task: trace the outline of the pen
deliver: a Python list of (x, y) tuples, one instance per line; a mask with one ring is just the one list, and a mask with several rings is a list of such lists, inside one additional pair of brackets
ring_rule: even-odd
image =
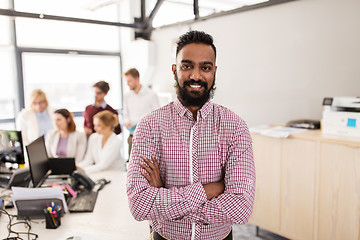
[(55, 207), (55, 205), (53, 201), (52, 203), (52, 211), (54, 211)]
[(56, 225), (56, 223), (53, 215), (51, 211), (50, 214), (54, 224), (55, 227)]

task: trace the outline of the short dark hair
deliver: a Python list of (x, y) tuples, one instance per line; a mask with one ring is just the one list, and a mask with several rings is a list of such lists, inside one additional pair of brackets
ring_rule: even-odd
[(124, 73), (125, 76), (130, 75), (135, 78), (139, 78), (140, 76), (139, 71), (135, 68), (131, 68)]
[(104, 81), (100, 81), (96, 83), (92, 86), (98, 88), (104, 93), (107, 94), (110, 89), (110, 87), (108, 83)]
[(185, 46), (192, 43), (202, 43), (211, 46), (214, 52), (216, 58), (216, 48), (213, 42), (213, 37), (210, 35), (202, 31), (192, 30), (180, 36), (178, 41), (177, 42), (176, 56), (177, 56), (181, 49)]

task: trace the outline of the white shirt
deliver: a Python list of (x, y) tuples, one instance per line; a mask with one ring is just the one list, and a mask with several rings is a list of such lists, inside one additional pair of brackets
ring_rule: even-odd
[(102, 148), (102, 138), (103, 136), (95, 132), (95, 133), (91, 134), (88, 140), (88, 145), (86, 154), (83, 161), (82, 161), (77, 165), (84, 169), (87, 174), (104, 170), (106, 169), (123, 168), (124, 163), (122, 161), (120, 153), (121, 147), (121, 141), (114, 132), (107, 140), (104, 146)]
[(142, 86), (140, 90), (137, 94), (133, 91), (128, 92), (124, 96), (124, 123), (130, 123), (132, 126), (136, 124), (145, 116), (149, 113), (158, 108), (159, 108), (159, 100), (157, 95), (154, 91), (147, 87)]

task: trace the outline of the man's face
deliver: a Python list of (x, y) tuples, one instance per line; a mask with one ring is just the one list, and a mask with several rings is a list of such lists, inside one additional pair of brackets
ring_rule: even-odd
[(214, 85), (216, 69), (215, 62), (215, 53), (210, 45), (193, 43), (185, 46), (181, 49), (177, 56), (176, 63), (171, 67), (176, 81), (177, 95), (180, 101), (186, 106), (201, 106), (209, 99), (211, 90)]
[(125, 75), (125, 77), (127, 84), (132, 91), (136, 89), (136, 88), (139, 83), (139, 78), (136, 78), (129, 74), (130, 75)]
[(94, 87), (94, 92), (95, 102), (103, 102), (106, 95), (106, 93), (105, 93), (100, 89), (96, 87)]

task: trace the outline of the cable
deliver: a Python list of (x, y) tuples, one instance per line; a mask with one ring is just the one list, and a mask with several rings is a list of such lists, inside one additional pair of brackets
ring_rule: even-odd
[(100, 185), (97, 191), (98, 191), (102, 190), (105, 185), (111, 183), (111, 181), (109, 180), (104, 179), (106, 178), (102, 178), (97, 181), (97, 185)]
[[(15, 217), (17, 217), (17, 215), (13, 215), (9, 214), (6, 210), (2, 209), (0, 209), (0, 213), (1, 212), (8, 216), (9, 220), (9, 222), (7, 226), (8, 232), (8, 233), (7, 237), (2, 240), (22, 240), (24, 239), (19, 236), (22, 235), (27, 235), (27, 239), (30, 240), (30, 236), (33, 236), (36, 237), (31, 240), (35, 240), (38, 238), (38, 234), (37, 234), (30, 232), (31, 228), (31, 223), (30, 219), (26, 218), (24, 221), (20, 221), (13, 223), (12, 222)], [(25, 228), (27, 228), (27, 232), (17, 232), (11, 229), (14, 226), (18, 224), (25, 224)], [(11, 236), (12, 234), (16, 236)]]

